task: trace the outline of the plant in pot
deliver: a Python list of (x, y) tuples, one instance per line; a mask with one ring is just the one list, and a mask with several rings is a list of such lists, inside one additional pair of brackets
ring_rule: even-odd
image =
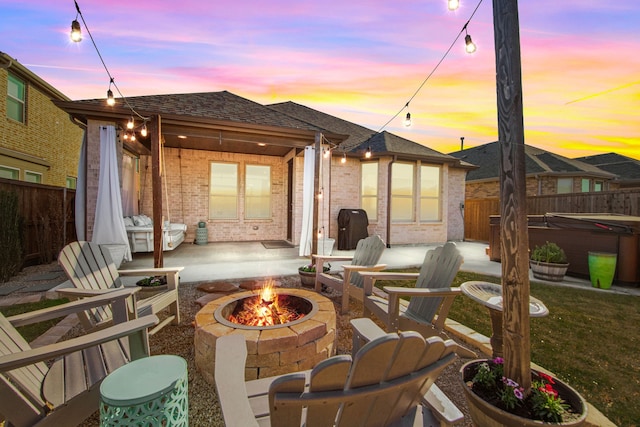
[(534, 277), (539, 279), (557, 282), (561, 282), (569, 266), (565, 252), (555, 243), (547, 241), (544, 245), (540, 246), (536, 245), (530, 256), (530, 266)]
[[(314, 264), (309, 264), (299, 267), (298, 270), (299, 274), (302, 285), (306, 287), (314, 287), (315, 283), (316, 269)], [(323, 272), (326, 273), (330, 271), (330, 264), (328, 264), (323, 266)]]
[(474, 423), (479, 427), (508, 426), (538, 426), (544, 423), (565, 426), (581, 426), (586, 418), (586, 402), (573, 388), (548, 374), (532, 369), (531, 387), (528, 393), (516, 382), (504, 376), (504, 360), (499, 357), (488, 360), (477, 360), (466, 363), (461, 369), (466, 387), (464, 389)]
[(144, 295), (153, 294), (163, 291), (167, 289), (167, 281), (165, 276), (150, 276), (137, 281), (135, 284), (141, 288), (140, 294)]

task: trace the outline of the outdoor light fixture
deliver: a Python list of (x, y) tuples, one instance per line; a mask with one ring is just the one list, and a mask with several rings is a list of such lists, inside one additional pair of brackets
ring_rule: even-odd
[(412, 124), (411, 116), (409, 112), (407, 112), (406, 116), (403, 122), (403, 123), (405, 127), (410, 127)]
[(134, 132), (132, 132), (130, 138), (132, 142), (135, 141), (136, 141), (136, 137)]
[(140, 133), (142, 137), (146, 137), (148, 134), (147, 126), (146, 125), (146, 120), (143, 124), (142, 128)]
[(347, 160), (346, 155), (346, 153), (343, 153), (343, 155), (341, 159), (341, 163), (344, 164), (345, 164)]
[(71, 28), (70, 37), (73, 42), (80, 42), (82, 39), (82, 34), (80, 25), (76, 18), (72, 21)]
[(465, 45), (466, 45), (465, 49), (467, 53), (471, 54), (475, 52), (477, 48), (475, 44), (473, 42), (470, 35), (468, 34), (466, 34), (465, 39)]
[(127, 123), (127, 129), (133, 129), (134, 127), (134, 120), (132, 116), (129, 121)]
[(330, 149), (323, 149), (323, 155), (325, 159), (330, 157)]
[(111, 89), (108, 89), (107, 94), (107, 99), (106, 101), (108, 106), (113, 106), (115, 105), (115, 101), (113, 93)]
[(365, 154), (365, 158), (371, 158), (372, 154), (370, 145), (367, 149), (366, 153)]
[(460, 4), (459, 0), (448, 0), (448, 9), (451, 11), (458, 9)]

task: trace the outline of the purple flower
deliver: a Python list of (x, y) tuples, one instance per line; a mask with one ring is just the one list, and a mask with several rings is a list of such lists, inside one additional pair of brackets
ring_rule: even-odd
[(513, 392), (517, 399), (522, 400), (524, 396), (523, 392), (523, 388), (514, 388)]
[(516, 388), (519, 387), (519, 384), (513, 380), (509, 378), (507, 378), (503, 376), (502, 378), (502, 382), (507, 386)]

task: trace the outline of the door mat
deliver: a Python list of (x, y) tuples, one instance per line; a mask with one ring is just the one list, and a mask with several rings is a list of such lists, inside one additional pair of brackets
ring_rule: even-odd
[(263, 241), (261, 242), (263, 246), (267, 249), (293, 248), (294, 247), (291, 243), (281, 240), (277, 240), (279, 241)]

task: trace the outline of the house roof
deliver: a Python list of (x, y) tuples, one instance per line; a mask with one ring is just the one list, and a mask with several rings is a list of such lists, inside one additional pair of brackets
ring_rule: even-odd
[[(525, 145), (525, 167), (527, 175), (547, 175), (588, 176), (613, 179), (615, 175), (589, 164), (540, 149), (529, 145)], [(470, 171), (467, 176), (467, 182), (481, 180), (491, 180), (499, 178), (499, 165), (500, 157), (499, 142), (494, 142), (471, 148), (450, 153), (450, 155), (478, 166), (478, 169)]]
[(370, 146), (374, 156), (389, 155), (408, 159), (419, 159), (454, 163), (459, 166), (472, 166), (465, 163), (460, 164), (459, 160), (415, 142), (385, 131), (378, 133), (372, 130), (356, 124), (293, 102), (283, 102), (267, 106), (319, 127), (341, 134), (350, 135), (347, 139), (343, 141), (338, 149), (361, 158)]
[(50, 98), (56, 100), (69, 100), (68, 97), (45, 81), (9, 55), (0, 51), (0, 68), (8, 69), (11, 72), (22, 79), (26, 80), (32, 85), (36, 87)]
[(598, 168), (614, 174), (618, 176), (617, 181), (624, 182), (640, 182), (640, 161), (615, 153), (607, 153), (598, 155), (581, 157), (576, 159), (577, 160), (598, 167)]

